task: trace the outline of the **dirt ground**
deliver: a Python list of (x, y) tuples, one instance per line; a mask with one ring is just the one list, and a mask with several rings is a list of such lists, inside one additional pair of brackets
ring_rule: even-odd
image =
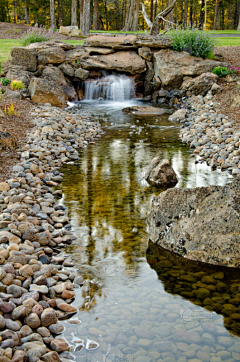
[[(17, 143), (17, 148), (15, 149), (0, 150), (0, 181), (4, 181), (11, 177), (11, 172), (12, 166), (18, 162), (19, 158), (17, 151), (23, 147), (25, 143), (27, 135), (33, 126), (29, 112), (33, 105), (29, 101), (23, 100), (18, 102), (10, 101), (5, 99), (5, 100), (0, 101), (0, 131), (7, 132), (11, 134), (15, 139)], [(6, 115), (4, 112), (5, 106), (8, 108), (11, 104), (12, 103), (15, 111), (15, 115)]]
[[(214, 101), (220, 102), (220, 106), (217, 113), (227, 114), (234, 122), (236, 128), (240, 128), (240, 106), (236, 107), (231, 107), (232, 102), (234, 97), (235, 97), (239, 94), (239, 90), (238, 86), (236, 82), (231, 83), (227, 83), (224, 79), (220, 78), (218, 80), (218, 84), (222, 87), (223, 91), (219, 94), (214, 97)], [(220, 54), (224, 57), (224, 61), (230, 65), (236, 68), (240, 68), (240, 46), (231, 46), (229, 47), (221, 47), (215, 48), (215, 54)], [(240, 72), (239, 75), (240, 78)]]

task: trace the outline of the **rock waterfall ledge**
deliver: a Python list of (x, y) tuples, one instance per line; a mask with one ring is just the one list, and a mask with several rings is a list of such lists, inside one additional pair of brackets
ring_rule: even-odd
[(151, 241), (158, 244), (164, 248), (184, 256), (189, 259), (204, 262), (211, 264), (230, 267), (240, 267), (240, 225), (239, 221), (240, 211), (240, 178), (238, 177), (231, 184), (224, 186), (211, 186), (188, 189), (174, 188), (163, 192), (158, 196), (153, 198), (148, 214), (148, 222)]

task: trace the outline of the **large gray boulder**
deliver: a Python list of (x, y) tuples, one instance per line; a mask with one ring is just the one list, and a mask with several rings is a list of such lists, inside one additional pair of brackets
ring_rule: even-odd
[(61, 26), (59, 32), (61, 34), (69, 36), (78, 36), (82, 33), (81, 32), (77, 26)]
[(25, 47), (13, 47), (11, 50), (11, 55), (12, 65), (22, 66), (26, 67), (28, 71), (36, 72), (37, 68), (37, 53), (36, 49), (29, 49)]
[(186, 80), (182, 84), (181, 89), (187, 93), (185, 94), (189, 97), (193, 95), (200, 95), (204, 96), (209, 92), (207, 91), (211, 90), (213, 85), (216, 84), (218, 77), (217, 75), (207, 72), (209, 73), (204, 73), (199, 76), (195, 78)]
[(52, 81), (59, 85), (64, 87), (68, 85), (66, 80), (62, 72), (58, 67), (46, 66), (43, 71), (42, 74), (43, 78), (45, 78), (50, 81)]
[(66, 97), (64, 92), (63, 89), (54, 82), (45, 79), (37, 78), (33, 77), (29, 85), (29, 90), (31, 97), (32, 101), (36, 103), (41, 104), (49, 103), (53, 106), (60, 107), (64, 108), (65, 104), (65, 99)]
[(161, 48), (159, 49), (170, 48), (171, 46), (171, 40), (169, 37), (165, 36), (155, 36), (143, 34), (138, 34), (134, 42), (134, 45), (138, 47), (143, 47), (145, 46), (151, 48)]
[(88, 56), (88, 54), (82, 46), (76, 46), (76, 48), (66, 51), (66, 62), (71, 63), (75, 61), (77, 61), (83, 58)]
[(240, 226), (239, 222), (240, 212), (240, 178), (237, 178), (230, 184), (226, 186), (211, 186), (188, 189), (174, 188), (163, 192), (158, 196), (153, 198), (150, 209), (148, 213), (148, 222), (150, 235), (150, 239), (154, 242), (167, 249), (182, 255), (186, 258), (211, 264), (232, 267), (240, 267)]
[(147, 172), (146, 171), (145, 179), (150, 185), (160, 187), (171, 187), (175, 186), (178, 182), (178, 178), (170, 163), (170, 161), (166, 159), (163, 159), (159, 156), (153, 159)]
[(140, 57), (139, 55), (132, 51), (120, 51), (112, 54), (95, 56), (90, 56), (84, 59), (80, 60), (80, 64), (82, 68), (89, 70), (95, 69), (114, 70), (127, 73), (134, 74), (142, 73), (146, 71), (146, 67), (145, 60)]
[(87, 38), (86, 39), (84, 46), (91, 47), (103, 47), (117, 49), (123, 49), (131, 47), (133, 47), (134, 41), (136, 40), (136, 36), (134, 35), (120, 36), (116, 37), (104, 35), (94, 35), (96, 36), (91, 36)]
[(42, 65), (51, 64), (60, 64), (64, 62), (66, 58), (66, 54), (64, 50), (60, 47), (57, 47), (53, 46), (55, 47), (51, 47), (40, 49), (38, 52), (38, 63)]
[(181, 85), (185, 76), (197, 77), (203, 73), (211, 72), (214, 68), (220, 65), (226, 66), (226, 63), (222, 63), (217, 61), (209, 60), (205, 60), (199, 57), (192, 57), (189, 53), (185, 52), (178, 52), (171, 49), (163, 49), (153, 54), (153, 59), (155, 74), (157, 76), (159, 76), (162, 82), (162, 87), (165, 89), (179, 88)]

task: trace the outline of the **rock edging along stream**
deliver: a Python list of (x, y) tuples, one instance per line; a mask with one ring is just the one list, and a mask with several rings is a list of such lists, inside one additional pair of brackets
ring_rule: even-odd
[(154, 242), (169, 250), (173, 251), (190, 259), (205, 262), (211, 264), (232, 267), (239, 267), (240, 263), (239, 246), (240, 237), (239, 220), (239, 189), (240, 181), (239, 177), (240, 169), (240, 132), (233, 128), (233, 124), (225, 114), (218, 114), (216, 110), (218, 103), (213, 102), (211, 92), (204, 96), (194, 96), (182, 100), (182, 108), (175, 112), (169, 119), (183, 123), (179, 136), (182, 141), (189, 144), (196, 154), (201, 157), (201, 162), (205, 161), (214, 169), (219, 167), (223, 170), (227, 170), (238, 177), (228, 186), (212, 186), (190, 189), (170, 189), (153, 198), (148, 216), (150, 239)]
[[(99, 123), (92, 122), (88, 119), (57, 108), (46, 105), (34, 109), (31, 114), (34, 119), (35, 128), (28, 137), (26, 144), (20, 152), (20, 162), (13, 167), (14, 178), (0, 184), (0, 258), (0, 355), (3, 361), (60, 361), (60, 357), (66, 359), (71, 348), (65, 339), (57, 336), (63, 332), (64, 326), (57, 320), (72, 317), (78, 310), (71, 305), (75, 295), (74, 288), (78, 287), (83, 284), (83, 278), (74, 267), (74, 262), (71, 256), (61, 253), (61, 248), (70, 243), (75, 239), (70, 230), (69, 220), (65, 213), (65, 208), (56, 203), (62, 192), (58, 189), (51, 189), (63, 179), (58, 170), (63, 163), (75, 161), (79, 158), (77, 149), (85, 146), (101, 137), (103, 133)], [(96, 349), (98, 345), (93, 341), (87, 340), (86, 349)]]

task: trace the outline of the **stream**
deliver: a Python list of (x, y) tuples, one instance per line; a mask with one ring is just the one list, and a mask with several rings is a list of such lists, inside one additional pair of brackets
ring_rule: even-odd
[[(180, 178), (176, 187), (194, 187), (208, 185), (225, 185), (233, 180), (227, 172), (211, 171), (207, 165), (197, 162), (190, 149), (178, 140), (179, 124), (167, 121), (172, 109), (167, 109), (167, 114), (161, 116), (147, 117), (134, 116), (121, 112), (122, 108), (133, 105), (144, 105), (138, 100), (126, 100), (119, 102), (115, 101), (97, 100), (81, 101), (72, 108), (72, 112), (78, 112), (100, 122), (106, 134), (99, 140), (80, 151), (80, 161), (72, 165), (66, 165), (61, 169), (65, 176), (62, 183), (63, 197), (60, 203), (67, 207), (73, 231), (77, 239), (64, 252), (74, 255), (76, 267), (84, 278), (84, 285), (76, 291), (76, 297), (73, 305), (79, 309), (78, 313), (70, 319), (62, 322), (66, 327), (64, 336), (73, 347), (72, 356), (77, 361), (149, 362), (154, 361), (178, 362), (223, 361), (240, 361), (240, 271), (212, 266), (190, 261), (164, 250), (149, 242), (147, 229), (146, 216), (152, 197), (163, 191), (148, 185), (143, 178), (153, 158), (159, 155), (170, 160), (174, 169)], [(99, 349), (88, 351), (83, 347), (87, 339), (99, 343)]]

